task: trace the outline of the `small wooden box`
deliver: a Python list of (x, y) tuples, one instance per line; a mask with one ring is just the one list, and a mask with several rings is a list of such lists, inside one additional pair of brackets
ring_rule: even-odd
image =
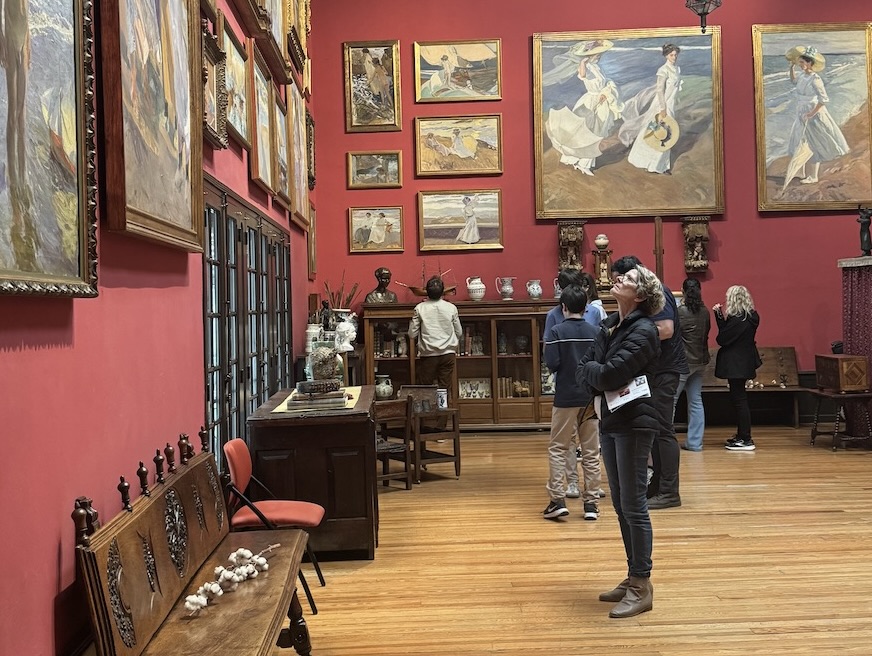
[(869, 391), (867, 360), (865, 356), (851, 355), (823, 355), (817, 354), (815, 358), (815, 364), (817, 383), (818, 388), (833, 390), (840, 392), (854, 392)]

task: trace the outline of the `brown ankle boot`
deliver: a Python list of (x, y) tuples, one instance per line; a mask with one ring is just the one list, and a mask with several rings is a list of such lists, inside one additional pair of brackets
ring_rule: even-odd
[(609, 617), (614, 618), (625, 618), (632, 617), (652, 609), (653, 605), (653, 588), (649, 578), (634, 577), (630, 577), (628, 586), (624, 598), (609, 612)]
[(619, 602), (624, 598), (629, 584), (629, 578), (625, 578), (622, 582), (617, 585), (613, 590), (599, 594), (599, 600), (605, 602)]

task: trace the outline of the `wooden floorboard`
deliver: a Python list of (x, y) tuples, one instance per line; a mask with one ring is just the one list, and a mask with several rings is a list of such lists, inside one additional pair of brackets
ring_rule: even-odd
[(619, 621), (607, 617), (611, 604), (598, 602), (597, 595), (624, 578), (626, 566), (614, 511), (603, 502), (599, 521), (583, 521), (581, 500), (567, 500), (572, 514), (561, 523), (542, 520), (541, 512), (547, 503), (547, 433), (463, 435), (462, 477), (455, 481), (452, 464), (432, 465), (423, 482), (410, 491), (398, 488), (380, 491), (381, 525), (375, 561), (322, 562), (327, 588), (313, 587), (320, 614), (312, 617), (304, 604), (315, 656), (399, 656), (501, 654), (566, 656), (628, 654), (635, 656), (734, 654), (872, 654), (872, 600), (869, 571), (872, 542), (872, 452), (858, 447), (832, 453), (828, 437), (809, 447), (809, 428), (755, 428), (756, 453), (729, 453), (721, 447), (731, 430), (708, 429), (703, 453), (682, 453), (681, 476), (682, 508), (651, 512), (654, 525), (654, 611)]

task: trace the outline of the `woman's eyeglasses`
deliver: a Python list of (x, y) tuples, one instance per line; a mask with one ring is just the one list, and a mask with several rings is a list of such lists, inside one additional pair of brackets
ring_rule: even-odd
[(617, 284), (625, 282), (634, 286), (638, 286), (638, 280), (630, 277), (626, 274), (618, 274), (613, 279), (613, 283)]

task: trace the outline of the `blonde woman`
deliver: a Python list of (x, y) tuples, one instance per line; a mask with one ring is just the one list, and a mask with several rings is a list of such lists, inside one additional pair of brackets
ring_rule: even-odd
[(716, 357), (715, 377), (728, 380), (730, 399), (736, 413), (737, 431), (736, 435), (725, 443), (726, 449), (733, 451), (754, 451), (756, 447), (751, 435), (750, 412), (746, 388), (746, 381), (754, 378), (757, 369), (762, 364), (756, 346), (755, 339), (760, 320), (750, 293), (744, 286), (737, 285), (728, 288), (724, 305), (717, 303), (713, 308), (718, 329), (717, 342), (720, 347)]

